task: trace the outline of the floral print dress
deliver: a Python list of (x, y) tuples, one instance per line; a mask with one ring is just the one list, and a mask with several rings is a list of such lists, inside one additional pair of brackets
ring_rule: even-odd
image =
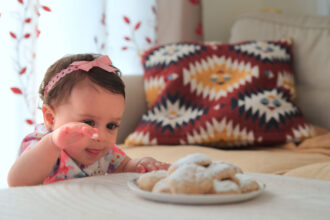
[[(68, 179), (84, 177), (101, 175), (105, 175), (114, 172), (126, 156), (122, 150), (115, 145), (104, 157), (89, 166), (79, 165), (64, 152), (66, 151), (61, 151), (60, 156), (57, 161), (48, 177), (44, 180), (44, 184), (55, 182)], [(43, 124), (39, 124), (35, 126), (35, 131), (24, 138), (21, 147), (21, 154), (29, 150), (39, 142), (46, 134), (50, 133)]]

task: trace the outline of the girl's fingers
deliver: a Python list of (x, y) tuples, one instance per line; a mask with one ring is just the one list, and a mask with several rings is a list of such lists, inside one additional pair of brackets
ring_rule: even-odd
[(170, 164), (157, 161), (153, 159), (151, 160), (149, 159), (145, 159), (147, 160), (142, 160), (140, 164), (139, 165), (143, 166), (145, 170), (145, 172), (149, 172), (159, 170), (167, 170), (170, 165)]
[(140, 173), (145, 173), (146, 171), (145, 167), (143, 165), (139, 164), (137, 166), (137, 171)]
[(66, 127), (64, 127), (63, 131), (64, 129), (64, 133), (68, 134), (70, 129), (67, 125)]
[(170, 164), (166, 163), (161, 163), (161, 165), (162, 169), (168, 170), (167, 169), (169, 168)]
[(85, 135), (90, 137), (92, 139), (97, 139), (98, 137), (98, 130), (97, 128), (87, 127), (86, 128), (85, 126), (81, 128), (81, 133)]
[(156, 162), (155, 165), (156, 165), (158, 170), (167, 170), (170, 165), (166, 163), (160, 162)]
[(151, 171), (157, 170), (157, 166), (156, 168), (155, 164), (151, 163), (150, 162), (147, 166), (147, 170), (148, 172)]

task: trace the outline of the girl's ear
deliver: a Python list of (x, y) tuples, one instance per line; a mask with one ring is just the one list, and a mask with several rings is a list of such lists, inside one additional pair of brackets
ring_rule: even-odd
[(43, 115), (44, 123), (47, 130), (52, 130), (52, 128), (54, 124), (55, 112), (53, 108), (49, 105), (48, 104), (44, 104), (42, 107), (42, 111)]

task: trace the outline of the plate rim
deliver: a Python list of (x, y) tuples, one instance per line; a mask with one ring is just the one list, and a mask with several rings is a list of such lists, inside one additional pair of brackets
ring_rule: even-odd
[(176, 194), (160, 193), (156, 193), (144, 190), (143, 190), (138, 187), (136, 182), (138, 178), (135, 178), (128, 181), (127, 182), (128, 187), (137, 195), (143, 198), (154, 201), (167, 203), (188, 204), (221, 204), (228, 203), (241, 202), (252, 199), (256, 197), (261, 194), (265, 190), (266, 186), (265, 184), (258, 180), (257, 181), (260, 187), (259, 189), (251, 192), (236, 194), (206, 194), (201, 195), (191, 194)]

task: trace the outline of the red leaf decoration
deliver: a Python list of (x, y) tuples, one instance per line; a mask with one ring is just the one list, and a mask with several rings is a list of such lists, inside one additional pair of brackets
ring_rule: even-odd
[(123, 18), (126, 23), (129, 24), (130, 24), (130, 19), (128, 17), (124, 16)]
[(40, 34), (40, 29), (39, 31), (38, 26), (36, 26), (35, 29), (37, 38), (38, 38)]
[(141, 22), (138, 22), (135, 27), (135, 30), (138, 30), (140, 28), (141, 24)]
[(26, 18), (25, 21), (25, 23), (30, 23), (32, 19), (30, 18)]
[(33, 120), (29, 119), (27, 119), (26, 122), (27, 124), (32, 125), (34, 124)]
[(10, 36), (15, 39), (17, 38), (16, 34), (12, 32), (10, 32)]
[(25, 67), (21, 69), (19, 73), (21, 75), (25, 73), (27, 69), (26, 67)]
[(122, 47), (122, 50), (127, 50), (129, 48), (126, 47)]
[(199, 23), (198, 26), (195, 31), (197, 35), (202, 36), (203, 32), (203, 30), (202, 23)]
[(130, 37), (126, 37), (128, 36), (124, 37), (124, 38), (126, 41), (130, 41), (131, 40)]
[(23, 0), (19, 0), (17, 1), (21, 4), (23, 4)]
[(13, 88), (9, 88), (11, 89), (13, 93), (18, 94), (22, 94), (22, 92), (19, 88), (15, 87), (11, 87)]
[(190, 2), (191, 3), (196, 5), (199, 4), (199, 0), (189, 0)]
[(30, 34), (28, 33), (24, 35), (24, 38), (29, 38), (30, 36)]
[(103, 12), (101, 22), (102, 25), (106, 25), (106, 16)]
[(150, 44), (151, 43), (151, 39), (148, 37), (146, 37), (147, 44), (148, 42)]
[(51, 9), (49, 7), (45, 6), (41, 6), (42, 9), (48, 12), (51, 12)]

